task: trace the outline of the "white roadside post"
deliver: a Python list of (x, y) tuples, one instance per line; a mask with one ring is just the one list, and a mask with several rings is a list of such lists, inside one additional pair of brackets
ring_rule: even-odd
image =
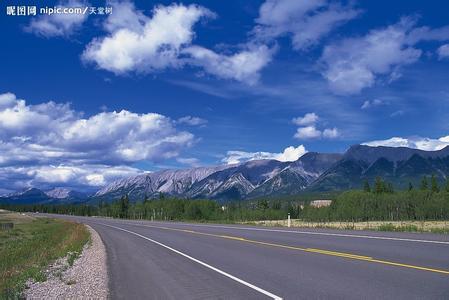
[(290, 213), (288, 213), (288, 222), (287, 226), (290, 227), (291, 227), (291, 222)]

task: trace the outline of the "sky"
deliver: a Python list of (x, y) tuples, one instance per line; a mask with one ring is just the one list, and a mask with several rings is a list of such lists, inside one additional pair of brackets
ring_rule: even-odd
[[(184, 168), (235, 163), (262, 158), (292, 161), (309, 151), (342, 153), (354, 144), (401, 146), (437, 151), (449, 144), (449, 1), (358, 1), (306, 0), (224, 1), (68, 1), (36, 1), (27, 5), (36, 7), (36, 15), (16, 15), (22, 3), (2, 0), (0, 19), (1, 30), (0, 115), (0, 194), (32, 187), (42, 188), (63, 187), (92, 191), (119, 178), (169, 168)], [(45, 14), (40, 11), (45, 8), (80, 8), (85, 14)]]

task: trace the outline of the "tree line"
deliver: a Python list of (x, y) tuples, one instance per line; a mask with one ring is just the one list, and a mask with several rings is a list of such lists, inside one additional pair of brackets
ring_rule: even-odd
[(213, 200), (184, 199), (173, 197), (168, 197), (162, 196), (158, 199), (146, 199), (143, 201), (131, 202), (126, 195), (115, 201), (111, 202), (100, 201), (97, 205), (74, 204), (70, 205), (50, 205), (46, 204), (38, 205), (2, 205), (2, 208), (23, 212), (28, 211), (46, 213), (66, 214), (84, 216), (96, 216), (133, 219), (150, 220), (177, 221), (219, 221), (224, 222), (247, 221), (274, 219), (285, 219), (289, 212), (293, 217), (298, 217), (298, 206), (289, 201), (285, 202), (275, 200), (271, 201), (267, 200), (259, 200), (250, 202), (246, 201), (235, 201), (221, 204)]
[(294, 200), (290, 200), (272, 198), (242, 201), (233, 201), (221, 204), (212, 200), (183, 199), (161, 195), (158, 199), (144, 199), (143, 201), (131, 202), (126, 194), (116, 201), (110, 202), (100, 201), (97, 205), (77, 204), (53, 205), (2, 205), (1, 207), (9, 210), (78, 215), (149, 220), (184, 221), (206, 221), (229, 222), (285, 219), (288, 213), (293, 218), (309, 221), (325, 222), (334, 221), (348, 221), (352, 222), (367, 221), (435, 220), (449, 220), (449, 181), (441, 187), (435, 176), (423, 177), (417, 189), (410, 183), (407, 190), (395, 191), (393, 185), (379, 177), (371, 184), (366, 180), (361, 190), (353, 190), (344, 192), (334, 197), (330, 206), (318, 208), (310, 205), (310, 196), (299, 196)]
[(362, 190), (355, 190), (343, 192), (327, 207), (315, 208), (311, 206), (305, 206), (301, 213), (301, 218), (308, 221), (328, 222), (329, 221), (381, 221), (424, 220), (449, 220), (449, 180), (444, 186), (440, 186), (435, 176), (423, 177), (418, 188), (416, 188), (410, 183), (407, 190), (395, 191), (392, 184), (385, 181), (381, 177), (377, 177), (372, 188), (366, 180)]

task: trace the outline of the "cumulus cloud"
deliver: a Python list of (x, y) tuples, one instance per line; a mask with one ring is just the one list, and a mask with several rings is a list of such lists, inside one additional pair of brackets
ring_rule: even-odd
[(179, 124), (183, 124), (191, 126), (199, 126), (207, 124), (208, 121), (204, 119), (197, 117), (193, 117), (189, 115), (190, 116), (185, 116), (178, 119), (177, 122)]
[(449, 44), (445, 44), (441, 46), (437, 49), (437, 52), (440, 60), (445, 59), (449, 59)]
[(192, 58), (188, 61), (193, 65), (200, 66), (208, 73), (224, 79), (232, 79), (252, 85), (258, 82), (260, 75), (260, 71), (271, 61), (273, 53), (276, 51), (276, 47), (269, 48), (267, 45), (255, 45), (247, 44), (244, 49), (234, 54), (228, 55), (219, 54), (206, 48), (199, 46), (192, 46), (185, 49), (183, 53), (187, 54)]
[[(76, 174), (74, 166), (108, 166), (115, 167), (126, 166), (139, 161), (145, 160), (155, 162), (170, 158), (177, 157), (183, 149), (192, 145), (195, 141), (194, 135), (186, 131), (180, 131), (175, 126), (175, 122), (165, 116), (154, 113), (139, 114), (123, 110), (119, 112), (103, 112), (86, 118), (79, 112), (73, 110), (70, 105), (51, 102), (34, 105), (28, 105), (25, 100), (17, 99), (12, 93), (0, 95), (0, 169), (34, 166), (34, 170), (45, 170), (37, 173), (24, 172), (37, 179), (46, 174), (61, 183), (73, 178)], [(103, 172), (90, 178), (92, 182), (107, 182), (107, 177), (102, 181), (100, 176)], [(89, 183), (87, 176), (85, 184)]]
[(324, 130), (323, 129), (322, 136), (325, 138), (333, 139), (339, 137), (340, 135), (340, 133), (337, 128), (333, 127), (335, 128), (328, 128)]
[(222, 161), (228, 164), (236, 164), (247, 161), (265, 159), (272, 159), (284, 162), (289, 161), (295, 161), (307, 152), (303, 145), (300, 145), (296, 147), (290, 146), (284, 149), (283, 152), (278, 153), (264, 152), (256, 152), (234, 151), (228, 151), (226, 157)]
[(323, 75), (327, 80), (331, 89), (337, 94), (345, 95), (350, 94), (356, 94), (365, 88), (373, 86), (378, 76), (385, 76), (389, 77), (388, 81), (390, 82), (400, 77), (400, 68), (407, 65), (415, 62), (421, 57), (422, 51), (415, 46), (418, 42), (429, 40), (442, 40), (449, 39), (449, 30), (435, 29), (430, 29), (427, 27), (416, 27), (416, 21), (412, 18), (403, 18), (397, 23), (381, 29), (372, 30), (365, 36), (345, 39), (325, 47), (320, 62), (323, 67)]
[(444, 148), (449, 145), (449, 136), (439, 137), (441, 138), (435, 139), (416, 136), (414, 137), (405, 138), (401, 137), (393, 137), (389, 139), (383, 140), (377, 140), (363, 143), (363, 145), (372, 146), (378, 146), (399, 147), (406, 147), (418, 149), (428, 151), (433, 151), (440, 150)]
[(3, 93), (5, 94), (0, 94), (0, 109), (3, 109), (11, 107), (15, 105), (16, 99), (15, 95), (11, 93)]
[(267, 0), (261, 6), (259, 10), (259, 16), (256, 21), (258, 24), (253, 31), (256, 38), (262, 40), (268, 40), (287, 35), (291, 37), (293, 48), (297, 50), (304, 50), (316, 44), (332, 30), (344, 23), (356, 17), (359, 13), (359, 11), (349, 6), (344, 6), (324, 0), (313, 1), (303, 0), (289, 1), (291, 0)]
[[(25, 31), (47, 38), (54, 37), (67, 37), (79, 30), (83, 23), (87, 20), (88, 14), (80, 14), (76, 13), (66, 14), (55, 14), (49, 15), (41, 15), (32, 19), (29, 25), (25, 27)], [(71, 0), (58, 2), (60, 3), (56, 7), (63, 8), (80, 8), (83, 10), (89, 5), (86, 1)]]
[(173, 4), (169, 6), (155, 6), (151, 18), (136, 10), (133, 3), (125, 2), (115, 2), (114, 5), (118, 14), (111, 15), (103, 26), (109, 34), (104, 37), (94, 39), (86, 48), (82, 56), (84, 61), (94, 63), (98, 68), (121, 74), (132, 72), (148, 73), (155, 72), (170, 68), (178, 68), (189, 66), (201, 68), (203, 71), (219, 78), (235, 80), (252, 85), (258, 81), (261, 69), (269, 63), (276, 48), (258, 44), (249, 43), (243, 45), (242, 49), (232, 54), (221, 54), (207, 48), (192, 44), (195, 36), (194, 25), (202, 19), (215, 17), (215, 13), (199, 5), (191, 5)]
[(109, 3), (113, 8), (113, 13), (108, 16), (103, 25), (104, 28), (107, 32), (112, 33), (120, 30), (125, 28), (130, 30), (130, 31), (142, 33), (144, 29), (146, 23), (151, 19), (144, 15), (142, 11), (137, 10), (133, 2), (127, 1), (110, 1)]
[(107, 37), (94, 39), (87, 47), (82, 56), (85, 61), (94, 62), (100, 68), (119, 74), (135, 71), (140, 72), (150, 72), (171, 67), (180, 67), (183, 63), (179, 58), (180, 51), (184, 47), (191, 44), (194, 34), (193, 27), (201, 18), (213, 16), (211, 12), (205, 8), (197, 5), (189, 5), (173, 4), (169, 6), (156, 6), (153, 11), (153, 17), (149, 18), (136, 11), (133, 4), (119, 4), (124, 6), (123, 16), (113, 16), (107, 21), (105, 28), (111, 32)]
[(65, 187), (77, 190), (93, 191), (106, 184), (121, 178), (132, 176), (143, 173), (141, 170), (127, 166), (93, 165), (84, 165), (56, 165), (28, 166), (0, 167), (0, 177), (2, 184), (2, 188), (13, 190), (21, 190), (32, 187), (38, 187), (42, 189), (51, 189), (56, 186), (61, 187)]
[(298, 117), (293, 119), (292, 122), (297, 125), (301, 126), (302, 125), (306, 125), (315, 124), (318, 120), (319, 118), (317, 114), (313, 113), (307, 113), (302, 117)]
[(316, 127), (314, 126), (305, 126), (307, 127), (302, 127), (298, 128), (294, 136), (295, 138), (300, 139), (309, 139), (320, 138), (322, 134), (320, 130), (316, 129)]
[(317, 124), (320, 118), (316, 113), (307, 113), (302, 117), (293, 118), (292, 122), (296, 125), (300, 126), (295, 133), (294, 138), (305, 140), (308, 139), (317, 139), (321, 138), (332, 139), (339, 137), (340, 133), (337, 128), (327, 128), (320, 130), (317, 128), (318, 124)]

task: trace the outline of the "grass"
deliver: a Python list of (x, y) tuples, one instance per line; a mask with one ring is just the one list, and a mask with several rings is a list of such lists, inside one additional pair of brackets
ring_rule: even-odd
[[(346, 230), (373, 230), (378, 231), (401, 232), (426, 232), (442, 234), (449, 234), (449, 221), (380, 221), (358, 222), (307, 222), (296, 219), (291, 219), (291, 227), (312, 228), (343, 229)], [(287, 220), (266, 220), (262, 221), (242, 222), (243, 224), (268, 226), (272, 227), (287, 226)]]
[(0, 299), (15, 299), (19, 298), (27, 280), (30, 279), (40, 282), (46, 280), (45, 268), (56, 259), (69, 255), (68, 257), (72, 264), (90, 238), (89, 233), (84, 225), (66, 221), (46, 218), (34, 218), (24, 215), (0, 210), (0, 222), (10, 222), (14, 223), (14, 229), (5, 231), (0, 231)]

